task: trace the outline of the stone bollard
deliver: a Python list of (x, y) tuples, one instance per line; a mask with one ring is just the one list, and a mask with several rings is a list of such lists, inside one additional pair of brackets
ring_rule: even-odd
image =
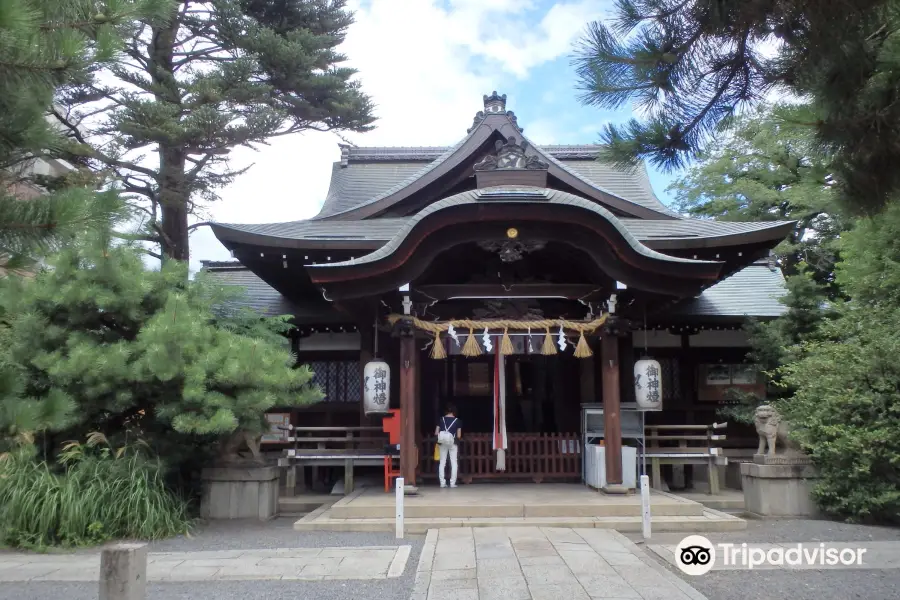
[(105, 547), (102, 551), (99, 588), (99, 600), (146, 600), (147, 548), (146, 544), (138, 543), (120, 543)]

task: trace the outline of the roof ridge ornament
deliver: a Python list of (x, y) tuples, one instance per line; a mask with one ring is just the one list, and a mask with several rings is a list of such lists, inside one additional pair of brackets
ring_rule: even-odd
[(517, 123), (517, 118), (513, 111), (507, 111), (506, 106), (507, 94), (499, 95), (495, 89), (492, 94), (483, 96), (484, 110), (477, 112), (474, 118), (472, 126), (467, 130), (467, 134), (473, 132), (484, 120), (489, 115), (498, 115), (505, 114), (520, 133), (524, 131)]
[(506, 94), (498, 95), (495, 89), (490, 96), (488, 95), (483, 95), (484, 109), (485, 113), (492, 114), (497, 114), (505, 112), (507, 96)]

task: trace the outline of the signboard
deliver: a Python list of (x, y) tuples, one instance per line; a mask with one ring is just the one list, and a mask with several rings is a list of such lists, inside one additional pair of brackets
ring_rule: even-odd
[(698, 389), (698, 401), (728, 402), (727, 390), (734, 389), (753, 394), (761, 398), (765, 397), (765, 380), (760, 376), (757, 366), (752, 364), (706, 364), (700, 366), (700, 373)]

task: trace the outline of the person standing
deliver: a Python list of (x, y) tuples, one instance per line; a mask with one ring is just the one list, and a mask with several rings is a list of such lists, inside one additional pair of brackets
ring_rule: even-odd
[(447, 487), (446, 476), (446, 463), (449, 454), (451, 470), (449, 486), (453, 488), (457, 488), (458, 458), (458, 446), (457, 441), (461, 439), (462, 421), (456, 417), (456, 408), (452, 404), (447, 406), (445, 415), (441, 417), (435, 430), (437, 438), (440, 459), (439, 466), (439, 481), (442, 488)]

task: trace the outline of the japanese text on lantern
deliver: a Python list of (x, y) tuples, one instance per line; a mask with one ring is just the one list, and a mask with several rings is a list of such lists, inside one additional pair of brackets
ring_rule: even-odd
[(651, 364), (647, 366), (645, 373), (646, 377), (648, 390), (647, 398), (652, 403), (657, 403), (660, 399), (660, 391), (659, 370), (655, 365)]
[(374, 387), (375, 394), (374, 397), (374, 402), (379, 405), (385, 405), (387, 402), (387, 397), (386, 393), (387, 387), (387, 383), (386, 379), (387, 375), (386, 369), (382, 368), (376, 368), (374, 371), (373, 376), (375, 380)]

